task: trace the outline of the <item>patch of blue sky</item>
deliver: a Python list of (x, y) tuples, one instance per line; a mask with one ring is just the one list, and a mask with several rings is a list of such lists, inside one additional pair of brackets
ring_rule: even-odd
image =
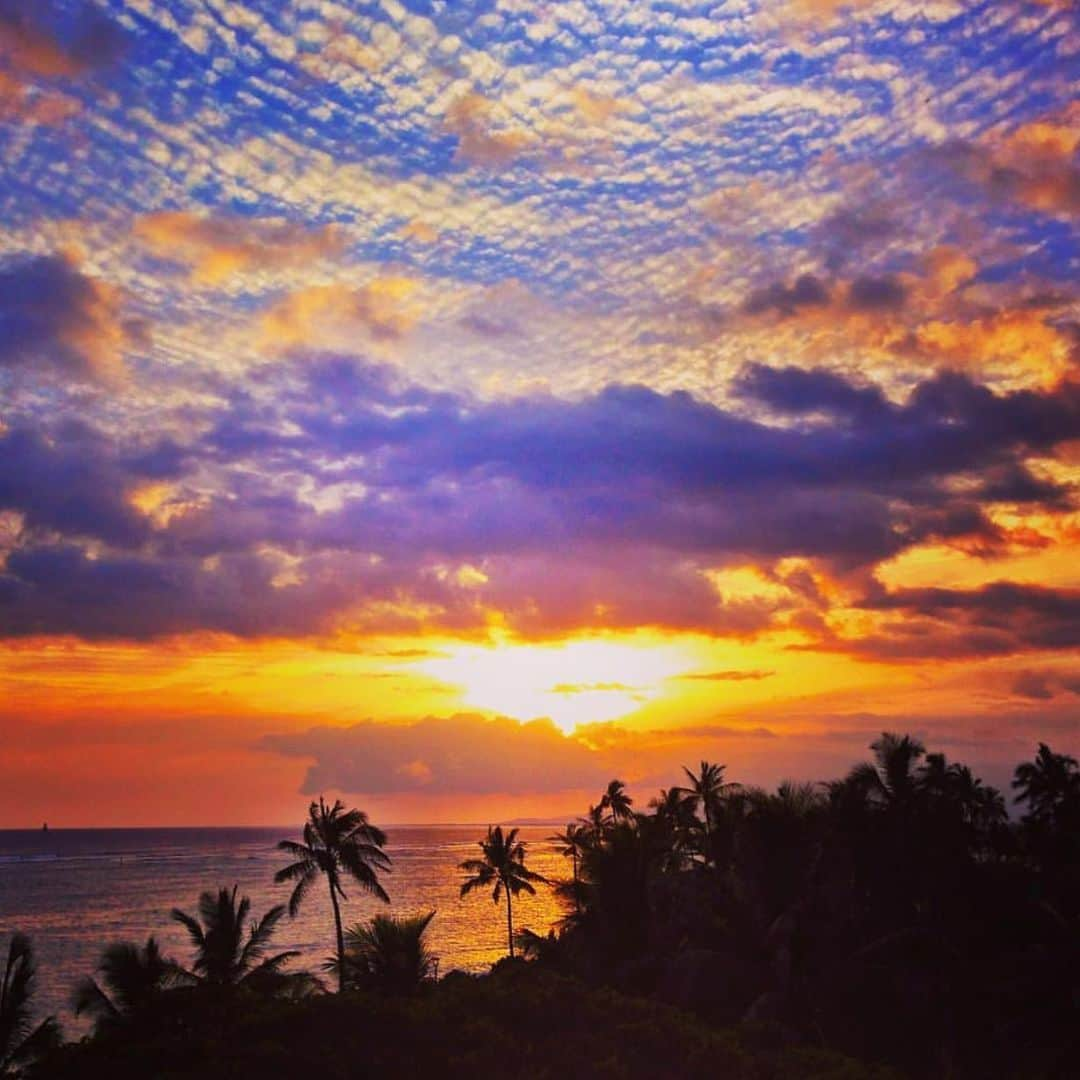
[(1008, 227), (1011, 241), (1021, 249), (1015, 256), (998, 259), (984, 271), (983, 276), (987, 282), (1004, 283), (1020, 280), (1041, 280), (1063, 286), (1075, 285), (1077, 268), (1080, 263), (1080, 236), (1072, 223), (1047, 217), (1033, 217), (1017, 214), (998, 218)]

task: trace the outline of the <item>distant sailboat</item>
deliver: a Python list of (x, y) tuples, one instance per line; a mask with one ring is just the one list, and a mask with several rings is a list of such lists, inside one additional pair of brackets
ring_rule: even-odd
[(49, 827), (47, 822), (44, 822), (42, 826), (42, 832), (47, 832), (49, 831)]

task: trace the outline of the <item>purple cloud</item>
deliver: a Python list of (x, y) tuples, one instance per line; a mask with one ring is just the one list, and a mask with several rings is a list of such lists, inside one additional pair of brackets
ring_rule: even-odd
[[(543, 636), (592, 627), (656, 626), (749, 637), (782, 622), (808, 628), (819, 623), (820, 596), (793, 580), (781, 582), (790, 598), (766, 600), (721, 597), (702, 571), (734, 563), (807, 558), (838, 574), (860, 573), (919, 542), (958, 538), (990, 548), (1003, 540), (984, 509), (994, 499), (1068, 507), (1070, 491), (1035, 478), (1025, 462), (1080, 434), (1080, 389), (1068, 382), (1053, 390), (996, 393), (956, 373), (935, 375), (897, 404), (872, 385), (855, 385), (829, 373), (750, 366), (734, 384), (745, 401), (791, 419), (790, 426), (763, 423), (680, 392), (663, 394), (638, 386), (612, 386), (575, 402), (544, 395), (488, 402), (420, 388), (390, 370), (337, 358), (315, 358), (309, 366), (275, 366), (187, 419), (206, 434), (183, 445), (175, 433), (150, 444), (119, 446), (84, 425), (59, 424), (39, 433), (14, 428), (1, 437), (8, 452), (0, 462), (0, 505), (24, 515), (23, 535), (0, 574), (0, 625), (7, 634), (37, 632), (144, 637), (205, 628), (246, 635), (317, 632), (340, 623), (356, 630), (481, 632), (495, 609), (521, 634)], [(175, 511), (154, 520), (131, 508), (128, 492), (149, 478), (166, 479), (177, 502)], [(951, 648), (996, 652), (1014, 648), (1009, 632), (971, 616), (966, 645), (957, 636)], [(872, 595), (867, 605), (940, 621), (946, 616), (921, 611), (926, 599)], [(880, 643), (900, 653), (924, 650), (917, 625), (903, 640)], [(1032, 624), (1024, 647), (1054, 647), (1055, 635)], [(481, 570), (462, 580), (453, 571), (463, 563)], [(91, 556), (82, 546), (90, 538), (108, 545)], [(117, 599), (136, 591), (141, 609)]]

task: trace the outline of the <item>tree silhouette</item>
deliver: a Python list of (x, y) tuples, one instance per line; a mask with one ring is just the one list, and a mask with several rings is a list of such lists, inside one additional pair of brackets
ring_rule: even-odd
[(304, 826), (302, 843), (286, 840), (280, 841), (277, 848), (292, 855), (295, 861), (275, 874), (275, 882), (295, 882), (289, 902), (289, 914), (295, 916), (306, 895), (320, 874), (326, 877), (334, 917), (338, 960), (339, 990), (344, 988), (344, 964), (345, 946), (339, 900), (347, 899), (342, 879), (348, 878), (358, 884), (361, 890), (387, 903), (390, 899), (378, 879), (378, 873), (391, 871), (391, 860), (383, 849), (386, 843), (386, 834), (369, 822), (366, 813), (357, 809), (347, 809), (339, 799), (329, 808), (322, 797), (309, 805), (309, 821)]
[(871, 744), (875, 760), (853, 767), (846, 781), (862, 792), (867, 800), (880, 805), (899, 807), (911, 801), (918, 786), (917, 764), (925, 754), (925, 747), (919, 740), (907, 735), (901, 736), (887, 732)]
[(50, 1017), (34, 1027), (32, 1020), (31, 1005), (36, 978), (36, 968), (31, 942), (24, 934), (14, 934), (10, 942), (0, 989), (0, 1077), (13, 1077), (21, 1075), (21, 1070), (59, 1043), (60, 1035), (59, 1028), (54, 1018)]
[(1027, 803), (1029, 819), (1048, 823), (1059, 816), (1064, 808), (1075, 805), (1080, 798), (1080, 772), (1076, 759), (1067, 755), (1054, 753), (1047, 744), (1040, 742), (1035, 760), (1017, 765), (1011, 787), (1016, 791), (1015, 801)]
[[(367, 924), (357, 924), (345, 932), (345, 984), (352, 988), (372, 988), (384, 993), (405, 995), (413, 993), (425, 982), (433, 978), (437, 965), (437, 959), (426, 944), (425, 935), (436, 912), (432, 911), (424, 915), (402, 918), (381, 914), (375, 915)], [(329, 970), (337, 970), (337, 960), (332, 960), (328, 966)]]
[(585, 848), (589, 840), (589, 834), (587, 828), (580, 824), (568, 823), (563, 831), (548, 837), (549, 842), (556, 843), (558, 852), (561, 856), (572, 859), (572, 887), (575, 906), (575, 910), (580, 911), (580, 900), (579, 863)]
[(147, 1013), (159, 999), (163, 992), (185, 978), (177, 965), (163, 956), (154, 937), (150, 936), (143, 947), (127, 942), (116, 943), (106, 948), (98, 965), (99, 982), (90, 976), (77, 982), (72, 999), (72, 1006), (76, 1015), (88, 1014), (95, 1019), (97, 1031), (125, 1024)]
[(512, 829), (504, 836), (501, 826), (489, 827), (486, 838), (478, 842), (483, 854), (482, 858), (465, 860), (458, 867), (471, 875), (460, 887), (460, 895), (464, 897), (475, 888), (493, 885), (492, 898), (497, 905), (504, 892), (506, 898), (509, 957), (514, 958), (514, 938), (512, 908), (512, 897), (523, 891), (535, 895), (534, 883), (547, 883), (546, 879), (525, 867), (525, 844), (517, 839), (518, 828)]
[(674, 786), (662, 790), (649, 802), (656, 823), (665, 835), (667, 857), (666, 862), (667, 870), (678, 871), (684, 867), (693, 845), (693, 839), (698, 823), (695, 812), (695, 798), (682, 787)]
[(251, 921), (245, 938), (245, 925), (250, 908), (250, 900), (247, 896), (237, 899), (238, 887), (234, 886), (231, 891), (226, 888), (201, 893), (197, 917), (174, 908), (171, 917), (186, 928), (195, 950), (195, 958), (188, 976), (198, 984), (219, 989), (247, 988), (252, 990), (275, 993), (312, 985), (313, 980), (306, 973), (293, 975), (281, 971), (284, 965), (300, 953), (294, 949), (266, 957), (270, 941), (285, 911), (285, 905), (274, 906), (260, 919)]
[(624, 781), (613, 779), (609, 783), (607, 788), (600, 801), (599, 808), (609, 812), (612, 823), (629, 822), (633, 816), (632, 807), (633, 799), (626, 793)]
[(550, 929), (546, 935), (541, 935), (527, 928), (521, 928), (515, 932), (515, 939), (521, 955), (526, 959), (545, 960), (552, 960), (557, 954), (560, 940), (556, 937), (554, 929)]
[(684, 765), (683, 770), (691, 785), (687, 788), (678, 789), (687, 795), (692, 805), (701, 805), (704, 822), (704, 834), (703, 853), (707, 863), (711, 849), (712, 833), (719, 811), (721, 798), (730, 785), (724, 783), (725, 765), (713, 764), (701, 760), (698, 774), (693, 773)]

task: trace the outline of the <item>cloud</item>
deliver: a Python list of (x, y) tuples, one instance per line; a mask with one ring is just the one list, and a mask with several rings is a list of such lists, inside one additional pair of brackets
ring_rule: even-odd
[(21, 77), (36, 79), (75, 78), (113, 64), (124, 51), (126, 39), (120, 28), (89, 0), (79, 0), (63, 9), (51, 0), (32, 5), (15, 0), (1, 0), (0, 5), (0, 62)]
[(640, 688), (620, 682), (588, 682), (584, 683), (557, 683), (550, 688), (551, 693), (568, 695), (587, 694), (599, 692), (638, 692)]
[(903, 306), (907, 293), (906, 289), (894, 276), (885, 275), (881, 276), (861, 276), (852, 281), (848, 290), (848, 304), (852, 309), (866, 311), (897, 309)]
[(182, 263), (189, 268), (193, 283), (214, 286), (239, 273), (305, 266), (326, 258), (340, 255), (344, 248), (344, 234), (334, 226), (312, 229), (282, 220), (254, 219), (171, 211), (146, 215), (138, 219), (134, 228), (134, 234), (158, 256)]
[(1012, 695), (1033, 700), (1051, 700), (1054, 696), (1054, 691), (1050, 686), (1045, 674), (1033, 671), (1027, 671), (1018, 675), (1012, 686)]
[(41, 531), (73, 538), (90, 537), (120, 548), (131, 548), (143, 542), (149, 533), (147, 522), (131, 505), (127, 495), (143, 477), (119, 460), (116, 449), (96, 431), (71, 421), (61, 428), (59, 440), (45, 437), (41, 432), (26, 428), (12, 428), (0, 434), (0, 508), (18, 511), (32, 536)]
[(477, 92), (470, 92), (455, 99), (446, 111), (443, 125), (446, 131), (458, 138), (456, 156), (469, 163), (494, 168), (506, 165), (522, 155), (534, 142), (532, 134), (513, 126), (506, 110)]
[(795, 416), (806, 416), (821, 412), (838, 421), (851, 420), (868, 426), (877, 421), (887, 421), (895, 412), (878, 386), (871, 385), (857, 385), (834, 373), (821, 369), (807, 369), (793, 366), (780, 368), (755, 363), (746, 366), (739, 375), (735, 385), (741, 396), (754, 399), (780, 412)]
[(60, 92), (44, 92), (23, 82), (0, 69), (0, 121), (32, 125), (54, 125), (62, 123), (80, 112), (81, 104), (78, 99)]
[(858, 606), (869, 611), (902, 616), (887, 619), (879, 630), (862, 633), (856, 638), (834, 639), (832, 647), (855, 654), (889, 660), (946, 659), (981, 656), (1002, 656), (1039, 650), (1060, 651), (1075, 649), (1080, 643), (1080, 590), (998, 582), (970, 590), (937, 588), (884, 590), (864, 598)]
[(781, 7), (790, 18), (803, 23), (819, 23), (827, 27), (838, 21), (841, 17), (863, 9), (872, 7), (881, 0), (783, 0)]
[(604, 755), (581, 740), (563, 734), (549, 719), (522, 723), (504, 717), (490, 718), (469, 714), (457, 714), (446, 718), (428, 717), (409, 724), (391, 724), (369, 720), (344, 728), (321, 727), (294, 734), (265, 735), (259, 745), (268, 752), (313, 759), (301, 788), (306, 795), (329, 790), (373, 796), (421, 791), (443, 794), (537, 794), (603, 786), (610, 777), (610, 767)]
[(812, 274), (806, 273), (798, 276), (791, 285), (781, 281), (773, 281), (752, 291), (742, 305), (742, 311), (751, 316), (771, 315), (782, 320), (799, 316), (819, 321), (824, 317), (835, 319), (845, 316), (897, 312), (905, 306), (909, 292), (908, 286), (893, 274), (861, 274), (846, 282), (839, 280), (827, 282)]
[(242, 637), (266, 637), (313, 634), (331, 629), (328, 624), (333, 614), (346, 609), (355, 591), (365, 588), (361, 567), (319, 575), (312, 564), (310, 575), (297, 582), (282, 574), (284, 564), (271, 553), (229, 553), (201, 560), (192, 557), (165, 558), (133, 554), (93, 555), (85, 549), (71, 544), (40, 544), (11, 551), (0, 574), (0, 636), (75, 635), (87, 640), (124, 639), (141, 640), (202, 632), (221, 633)]
[(751, 293), (744, 303), (744, 310), (751, 314), (760, 314), (764, 312), (773, 311), (782, 316), (791, 316), (800, 308), (826, 306), (830, 300), (828, 291), (823, 283), (813, 275), (803, 273), (790, 286), (780, 282), (774, 282)]
[[(991, 552), (1008, 541), (988, 512), (996, 500), (1062, 514), (1072, 505), (1070, 488), (1030, 472), (1029, 457), (1049, 458), (1080, 433), (1080, 386), (999, 394), (957, 373), (927, 378), (901, 403), (831, 373), (750, 366), (733, 386), (744, 402), (738, 410), (638, 386), (613, 386), (574, 402), (539, 394), (493, 401), (419, 387), (398, 371), (339, 358), (266, 366), (247, 388), (187, 414), (203, 435), (183, 449), (167, 438), (120, 448), (85, 428), (57, 427), (43, 437), (10, 431), (10, 467), (0, 499), (39, 531), (7, 558), (5, 632), (14, 633), (36, 613), (41, 632), (144, 637), (207, 629), (249, 636), (332, 632), (484, 634), (494, 624), (528, 638), (647, 626), (745, 638), (785, 628), (816, 635), (825, 601), (811, 575), (768, 570), (784, 559), (806, 560), (827, 575), (861, 577), (879, 563), (920, 544), (944, 541)], [(946, 616), (947, 596), (872, 594), (864, 606), (882, 618), (902, 610), (917, 629), (905, 638), (875, 637), (865, 649), (925, 654), (945, 635), (953, 652), (1057, 647), (1035, 618), (1022, 638), (976, 619), (970, 601)], [(771, 587), (741, 591), (716, 571), (749, 564), (761, 566)], [(78, 547), (88, 536), (140, 550), (123, 558)], [(125, 573), (141, 583), (141, 608), (115, 602)], [(137, 493), (150, 481), (167, 485), (164, 501)], [(745, 406), (767, 409), (770, 423), (750, 419)]]
[(709, 672), (693, 673), (678, 676), (679, 679), (709, 681), (757, 681), (771, 677), (776, 673), (774, 671), (751, 669), (743, 670), (725, 670)]
[(357, 330), (365, 331), (374, 342), (393, 342), (401, 339), (413, 324), (416, 315), (407, 304), (416, 284), (406, 277), (378, 277), (365, 286), (354, 288), (342, 284), (311, 286), (288, 294), (269, 305), (259, 318), (259, 336), (262, 347), (275, 351), (288, 351), (297, 347), (333, 344), (337, 341), (354, 341)]
[(32, 368), (36, 370), (53, 370), (84, 379), (113, 379), (122, 372), (124, 351), (146, 340), (145, 326), (123, 316), (120, 290), (100, 279), (83, 274), (70, 260), (60, 255), (12, 258), (0, 263), (0, 368)]
[(978, 141), (952, 140), (933, 152), (932, 157), (944, 163), (971, 184), (981, 188), (995, 201), (1018, 204), (1041, 213), (1071, 217), (1080, 213), (1080, 167), (1075, 156), (1080, 142), (1080, 111), (1073, 104), (1059, 115), (1020, 124), (1010, 130), (995, 132)]

